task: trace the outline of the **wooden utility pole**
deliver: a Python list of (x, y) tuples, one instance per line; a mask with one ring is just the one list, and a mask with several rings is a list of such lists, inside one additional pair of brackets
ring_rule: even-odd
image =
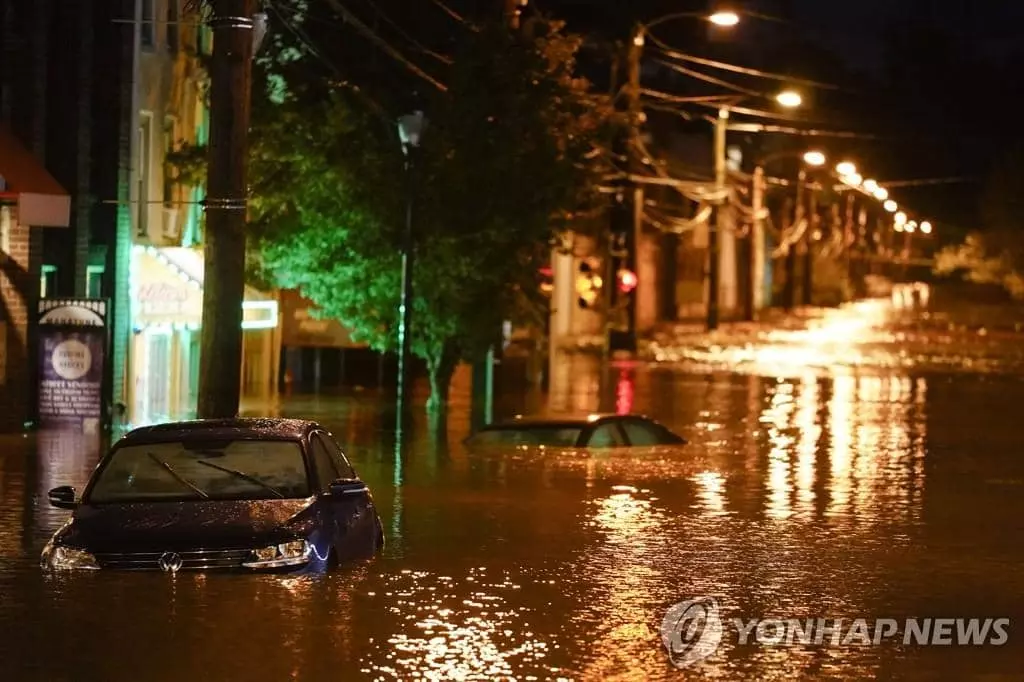
[(222, 418), (236, 416), (239, 410), (242, 354), (242, 309), (245, 281), (248, 135), (251, 104), (251, 64), (254, 47), (255, 0), (211, 0), (212, 16), (209, 22), (214, 34), (211, 68), (210, 140), (204, 244), (205, 259), (198, 411), (199, 418)]

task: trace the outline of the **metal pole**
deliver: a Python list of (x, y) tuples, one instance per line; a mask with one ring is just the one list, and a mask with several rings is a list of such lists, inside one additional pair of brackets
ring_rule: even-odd
[(813, 188), (808, 194), (809, 208), (807, 218), (807, 228), (804, 233), (804, 251), (803, 258), (804, 262), (803, 273), (802, 298), (804, 306), (811, 306), (813, 302), (813, 265), (815, 245), (815, 235), (818, 225), (818, 215), (817, 196)]
[[(788, 243), (785, 262), (786, 275), (785, 290), (785, 306), (787, 310), (792, 310), (796, 303), (796, 243)], [(793, 229), (800, 229), (800, 225), (804, 215), (803, 207), (804, 186), (806, 179), (806, 170), (801, 168), (797, 181)]]
[(254, 48), (253, 32), (255, 0), (221, 0), (212, 4), (215, 12), (210, 21), (214, 34), (214, 52), (211, 64), (210, 112), (211, 116), (205, 255), (198, 414), (200, 418), (234, 417), (238, 413), (241, 388), (242, 336), (242, 308), (245, 280), (248, 136), (251, 94), (251, 65)]
[(765, 275), (765, 239), (763, 222), (760, 214), (763, 210), (764, 202), (764, 169), (762, 165), (758, 165), (754, 170), (752, 182), (752, 210), (753, 214), (751, 231), (749, 239), (750, 243), (750, 256), (749, 269), (750, 275), (746, 300), (747, 304), (744, 317), (751, 322), (763, 308), (765, 299), (764, 283)]
[(714, 154), (715, 188), (716, 200), (713, 219), (709, 225), (708, 244), (708, 272), (707, 315), (706, 326), (709, 331), (717, 329), (719, 322), (719, 256), (719, 231), (724, 225), (724, 210), (725, 202), (724, 193), (726, 186), (726, 134), (729, 116), (729, 107), (721, 107), (715, 121), (714, 136)]
[(406, 165), (408, 188), (406, 222), (403, 243), (402, 266), (402, 286), (400, 310), (398, 374), (398, 395), (396, 428), (400, 432), (409, 407), (411, 384), (411, 333), (413, 290), (414, 246), (413, 231), (415, 186), (414, 181), (415, 165), (414, 161), (415, 149), (413, 145), (406, 145)]

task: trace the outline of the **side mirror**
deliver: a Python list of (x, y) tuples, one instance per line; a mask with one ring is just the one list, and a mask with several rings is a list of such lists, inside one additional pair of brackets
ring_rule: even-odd
[(355, 479), (339, 479), (330, 484), (329, 489), (331, 496), (342, 497), (364, 495), (369, 492), (367, 485), (362, 481)]
[(62, 486), (51, 489), (48, 493), (48, 500), (51, 505), (57, 508), (66, 509), (75, 509), (78, 505), (75, 488), (71, 486)]

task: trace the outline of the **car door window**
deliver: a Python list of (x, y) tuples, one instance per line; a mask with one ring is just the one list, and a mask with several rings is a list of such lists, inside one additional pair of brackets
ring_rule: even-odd
[(327, 491), (331, 483), (341, 477), (327, 448), (320, 436), (317, 434), (311, 438), (311, 444), (315, 468), (317, 473), (319, 487), (322, 492)]
[(662, 429), (653, 424), (639, 420), (628, 420), (624, 422), (623, 427), (629, 440), (630, 445), (638, 447), (654, 446), (664, 444), (666, 440)]
[(336, 442), (330, 434), (322, 433), (319, 435), (331, 457), (340, 478), (355, 479), (357, 476), (353, 468)]
[(600, 448), (621, 447), (627, 445), (617, 424), (610, 422), (597, 426), (594, 430), (588, 442), (588, 447)]

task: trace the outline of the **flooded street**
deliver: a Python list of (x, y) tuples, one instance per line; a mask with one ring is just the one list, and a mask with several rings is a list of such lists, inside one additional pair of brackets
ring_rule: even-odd
[[(46, 576), (37, 567), (42, 545), (69, 513), (48, 507), (45, 491), (60, 484), (83, 485), (98, 456), (80, 444), (51, 435), (6, 438), (0, 449), (0, 665), (5, 681), (464, 679), (1019, 679), (1024, 666), (1024, 459), (1021, 455), (1024, 381), (1011, 360), (1003, 373), (988, 352), (984, 373), (948, 366), (968, 349), (936, 339), (900, 337), (880, 311), (853, 308), (825, 318), (816, 332), (792, 333), (708, 350), (664, 364), (613, 366), (602, 383), (594, 360), (566, 358), (548, 406), (557, 411), (632, 410), (649, 414), (684, 435), (691, 444), (676, 450), (602, 454), (521, 452), (485, 456), (466, 452), (468, 386), (456, 386), (447, 447), (421, 436), (403, 458), (391, 443), (384, 399), (371, 394), (283, 399), (271, 412), (317, 419), (330, 427), (372, 489), (387, 532), (384, 556), (319, 579), (103, 572)], [(1010, 618), (1009, 641), (1003, 646), (905, 646), (899, 639), (877, 646), (740, 646), (729, 637), (702, 665), (679, 671), (670, 665), (658, 631), (666, 610), (677, 601), (714, 595), (729, 618)], [(925, 350), (939, 362), (903, 361)], [(869, 333), (856, 326), (872, 314), (877, 327)]]

